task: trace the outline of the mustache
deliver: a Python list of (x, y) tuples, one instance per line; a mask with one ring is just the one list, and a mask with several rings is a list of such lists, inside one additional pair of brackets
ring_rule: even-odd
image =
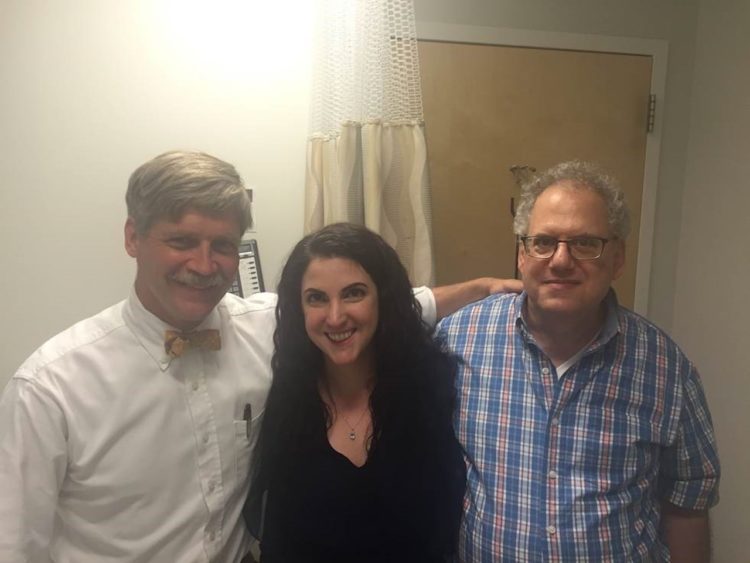
[(222, 273), (218, 272), (209, 276), (205, 276), (187, 271), (183, 272), (179, 272), (171, 276), (171, 279), (179, 283), (200, 289), (205, 289), (222, 286), (228, 281)]

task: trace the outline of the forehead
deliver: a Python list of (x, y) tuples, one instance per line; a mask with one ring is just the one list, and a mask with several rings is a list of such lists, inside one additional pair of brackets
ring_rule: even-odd
[(609, 235), (608, 215), (605, 201), (598, 193), (584, 186), (578, 185), (570, 181), (564, 181), (552, 185), (543, 191), (538, 197), (532, 209), (529, 219), (529, 228), (530, 234), (544, 233), (549, 234), (565, 234), (574, 235), (587, 234), (605, 236)]
[(303, 276), (302, 287), (303, 291), (310, 288), (323, 289), (333, 289), (342, 288), (355, 283), (363, 283), (367, 285), (374, 285), (373, 280), (360, 264), (347, 258), (333, 257), (329, 258), (312, 258)]
[(233, 238), (240, 238), (242, 234), (240, 225), (236, 215), (232, 213), (216, 214), (208, 214), (194, 210), (188, 210), (176, 219), (164, 217), (156, 221), (149, 230), (153, 233), (179, 233), (212, 238), (220, 237)]

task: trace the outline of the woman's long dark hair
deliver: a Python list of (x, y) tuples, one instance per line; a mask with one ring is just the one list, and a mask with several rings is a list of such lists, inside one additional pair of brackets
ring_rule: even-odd
[(378, 235), (361, 226), (338, 222), (303, 238), (293, 249), (283, 269), (278, 289), (278, 303), (276, 309), (275, 351), (272, 359), (273, 381), (267, 401), (253, 464), (250, 496), (245, 515), (252, 532), (257, 532), (250, 509), (252, 505), (260, 506), (260, 500), (269, 483), (270, 478), (294, 459), (294, 454), (312, 443), (331, 424), (331, 416), (318, 391), (323, 365), (323, 354), (310, 340), (305, 330), (301, 291), (302, 279), (312, 259), (341, 258), (351, 260), (361, 266), (373, 280), (378, 292), (378, 325), (374, 337), (376, 380), (370, 399), (373, 433), (368, 447), (371, 454), (377, 450), (384, 435), (398, 435), (408, 449), (440, 447), (439, 442), (448, 431), (452, 437), (451, 419), (455, 401), (455, 360), (433, 341), (431, 331), (422, 321), (419, 303), (415, 300), (407, 273), (394, 250)]

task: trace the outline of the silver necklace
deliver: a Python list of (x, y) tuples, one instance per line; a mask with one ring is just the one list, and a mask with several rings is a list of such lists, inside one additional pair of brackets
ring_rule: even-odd
[[(348, 435), (349, 439), (353, 441), (356, 440), (357, 435), (356, 434), (356, 429), (359, 425), (363, 419), (365, 414), (369, 411), (369, 404), (362, 412), (359, 417), (355, 425), (351, 425), (346, 417), (341, 412), (341, 418), (350, 429), (350, 431)], [(335, 402), (334, 405), (335, 408)]]
[[(365, 415), (369, 410), (369, 400), (368, 403), (362, 412), (354, 425), (352, 425), (343, 413), (340, 413), (340, 417), (349, 428), (348, 438), (353, 441), (356, 440), (357, 436), (356, 429), (362, 421)], [(337, 406), (330, 389), (326, 383), (325, 386), (325, 393), (327, 394), (336, 415), (339, 416), (339, 412)]]

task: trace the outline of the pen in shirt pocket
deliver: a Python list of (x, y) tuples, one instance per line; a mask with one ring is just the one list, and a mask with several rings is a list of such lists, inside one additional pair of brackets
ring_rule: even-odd
[(249, 439), (250, 435), (252, 415), (252, 408), (250, 403), (246, 403), (243, 412), (243, 419), (246, 423), (246, 435)]

